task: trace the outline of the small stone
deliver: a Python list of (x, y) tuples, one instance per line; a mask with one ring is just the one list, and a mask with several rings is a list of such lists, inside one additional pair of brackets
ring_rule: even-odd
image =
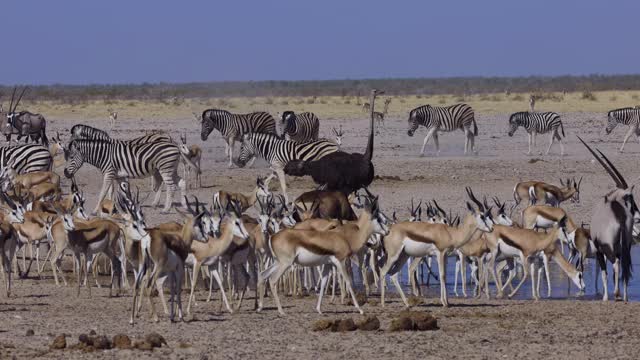
[(334, 321), (326, 319), (321, 319), (316, 321), (315, 321), (312, 326), (312, 331), (323, 331), (328, 329), (332, 327)]
[(26, 336), (34, 336), (35, 334), (34, 330), (32, 329), (28, 329), (26, 332)]
[(346, 332), (353, 331), (357, 330), (357, 327), (353, 320), (354, 319), (349, 318), (348, 319), (336, 320), (331, 327), (331, 331), (334, 332)]
[(157, 333), (154, 332), (149, 334), (145, 336), (145, 340), (155, 348), (156, 347), (161, 347), (163, 344), (168, 345), (166, 341), (162, 336)]
[(112, 345), (108, 338), (105, 336), (98, 336), (92, 339), (93, 346), (97, 349), (111, 349)]
[(370, 299), (372, 300), (368, 300), (368, 305), (374, 307), (379, 305), (379, 301), (374, 299)]
[(438, 330), (437, 322), (436, 318), (431, 315), (427, 313), (420, 312), (413, 313), (411, 318), (414, 324), (415, 330), (422, 331)]
[(126, 335), (122, 334), (118, 334), (113, 337), (113, 341), (112, 342), (114, 346), (115, 347), (119, 349), (129, 349), (132, 347), (132, 343), (130, 338)]
[(424, 301), (422, 297), (414, 296), (410, 296), (407, 301), (409, 305), (409, 306), (414, 307), (423, 303)]
[(64, 335), (60, 335), (55, 338), (50, 346), (51, 349), (62, 349), (66, 348), (66, 338)]
[(95, 330), (91, 330), (89, 333), (89, 335), (96, 335), (96, 334)]
[(78, 341), (87, 345), (92, 345), (93, 343), (91, 338), (86, 334), (80, 334), (78, 340), (80, 340)]
[(140, 350), (148, 351), (152, 351), (153, 350), (153, 346), (149, 343), (146, 341), (138, 341), (134, 344), (134, 348)]
[(368, 315), (356, 323), (356, 327), (357, 326), (359, 330), (366, 331), (375, 331), (379, 329), (380, 327), (380, 322), (378, 318), (376, 316), (372, 315)]
[(191, 344), (180, 341), (178, 344), (178, 348), (184, 349), (189, 348), (193, 347), (192, 346)]
[(393, 319), (388, 330), (393, 332), (400, 331), (408, 331), (413, 330), (413, 323), (410, 318), (403, 316), (401, 316), (401, 317)]

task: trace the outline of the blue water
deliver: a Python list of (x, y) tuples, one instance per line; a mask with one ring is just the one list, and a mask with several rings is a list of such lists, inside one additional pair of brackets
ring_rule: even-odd
[[(588, 300), (601, 299), (603, 289), (599, 267), (594, 259), (588, 259), (585, 265), (584, 275), (586, 290), (584, 296), (577, 296), (578, 288), (554, 262), (550, 260), (551, 276), (551, 298), (563, 299), (570, 298)], [(636, 265), (640, 264), (640, 246), (634, 246), (632, 250), (632, 259), (635, 271), (628, 288), (628, 296), (630, 301), (640, 301), (640, 268)], [(448, 293), (451, 298), (455, 296), (453, 291), (455, 270), (455, 259), (451, 256), (447, 262), (447, 275), (446, 280)], [(439, 282), (432, 277), (430, 281), (430, 287), (422, 286), (422, 293), (429, 298), (439, 298)], [(513, 299), (531, 299), (531, 281), (529, 277), (525, 282)], [(407, 266), (402, 269), (401, 279), (406, 295), (410, 295), (410, 288), (407, 273)], [(609, 298), (613, 300), (613, 271), (610, 264), (608, 264), (608, 278)], [(545, 299), (547, 292), (546, 282), (544, 275), (540, 287), (540, 296)], [(467, 295), (472, 296), (475, 285), (468, 282), (467, 287)], [(396, 291), (391, 283), (387, 280), (388, 291)], [(437, 266), (434, 258), (433, 263), (433, 273), (437, 276)], [(496, 294), (494, 285), (490, 282), (492, 298)], [(598, 291), (596, 294), (594, 279), (598, 278)], [(423, 265), (425, 283), (427, 275), (427, 268)], [(513, 286), (516, 286), (520, 278), (516, 277), (513, 282)], [(462, 297), (461, 286), (459, 282), (458, 293)], [(467, 277), (469, 278), (471, 269), (467, 268)], [(506, 293), (510, 290), (507, 286)]]

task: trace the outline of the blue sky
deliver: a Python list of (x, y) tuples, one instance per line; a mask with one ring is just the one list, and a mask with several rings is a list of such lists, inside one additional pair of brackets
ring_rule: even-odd
[(397, 0), (376, 1), (318, 0), (229, 1), (65, 0), (3, 0), (0, 9), (2, 44), (0, 52), (0, 84), (7, 84), (180, 82), (234, 80), (275, 80), (409, 77), (566, 75), (639, 73), (640, 1), (546, 0), (407, 1)]

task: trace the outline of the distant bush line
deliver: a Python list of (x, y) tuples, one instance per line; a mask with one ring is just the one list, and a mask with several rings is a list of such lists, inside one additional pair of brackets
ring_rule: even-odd
[[(384, 89), (388, 95), (430, 95), (455, 94), (461, 97), (474, 94), (507, 93), (580, 92), (586, 94), (596, 91), (617, 90), (640, 90), (640, 75), (592, 75), (588, 76), (569, 76), (547, 77), (542, 76), (520, 77), (465, 77), (443, 78), (415, 78), (348, 80), (294, 81), (206, 82), (198, 83), (152, 83), (112, 85), (32, 85), (28, 96), (29, 100), (50, 100), (68, 102), (95, 100), (111, 100), (122, 99), (157, 100), (197, 98), (246, 97), (343, 96), (367, 96), (371, 88)], [(8, 101), (11, 95), (12, 86), (0, 86), (0, 101)]]

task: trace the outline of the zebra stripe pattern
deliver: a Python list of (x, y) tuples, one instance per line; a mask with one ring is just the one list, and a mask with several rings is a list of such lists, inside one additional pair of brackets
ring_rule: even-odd
[(268, 134), (253, 133), (245, 135), (241, 148), (240, 156), (238, 160), (240, 164), (244, 164), (255, 156), (259, 156), (271, 164), (272, 167), (282, 167), (292, 160), (300, 160), (311, 161), (319, 159), (338, 150), (338, 146), (334, 143), (328, 140), (320, 140), (303, 143), (297, 143), (293, 141), (279, 139), (276, 135)]
[(257, 112), (246, 114), (233, 114), (225, 110), (213, 109), (208, 109), (203, 112), (202, 116), (201, 139), (205, 142), (211, 132), (215, 129), (219, 131), (225, 139), (233, 139), (238, 141), (242, 140), (243, 134), (254, 133), (258, 133), (277, 134), (275, 119), (269, 113), (263, 112)]
[(529, 133), (535, 132), (536, 133), (543, 134), (552, 131), (557, 133), (557, 129), (560, 128), (562, 132), (562, 137), (565, 136), (562, 122), (560, 116), (554, 112), (518, 112), (511, 115), (509, 121), (510, 129), (508, 135), (512, 137), (518, 127), (522, 127)]
[(306, 142), (318, 140), (319, 134), (319, 120), (317, 116), (310, 112), (304, 112), (297, 114), (292, 111), (285, 111), (282, 115), (282, 122), (284, 126), (283, 134), (288, 135), (290, 140), (297, 142)]
[(531, 155), (532, 143), (534, 147), (536, 134), (550, 133), (550, 142), (546, 154), (548, 154), (555, 140), (559, 142), (561, 149), (561, 155), (564, 155), (564, 147), (561, 140), (565, 135), (564, 128), (560, 116), (554, 112), (545, 112), (541, 113), (535, 112), (518, 112), (511, 115), (509, 121), (509, 130), (508, 135), (512, 136), (519, 127), (523, 127), (527, 132), (529, 136), (529, 149), (527, 154)]
[(630, 127), (624, 138), (622, 145), (619, 151), (622, 152), (628, 140), (634, 133), (640, 140), (640, 107), (636, 106), (637, 107), (630, 107), (617, 109), (609, 111), (608, 114), (607, 125), (605, 129), (606, 135), (610, 134), (617, 125), (620, 124), (626, 125)]
[[(428, 129), (428, 133), (425, 138), (421, 153), (423, 155), (427, 143), (430, 137), (433, 137), (437, 152), (439, 152), (438, 131), (449, 132), (459, 129), (464, 131), (466, 136), (465, 145), (465, 154), (467, 154), (470, 145), (472, 151), (474, 148), (474, 137), (478, 135), (478, 130), (474, 115), (473, 109), (467, 104), (462, 103), (446, 107), (436, 107), (429, 105), (420, 106), (412, 110), (409, 115), (409, 124), (408, 135), (412, 136), (420, 125), (424, 126)], [(473, 131), (470, 130), (473, 125)]]
[(52, 168), (52, 158), (51, 154), (47, 148), (43, 146), (35, 144), (27, 144), (21, 145), (0, 147), (0, 167), (10, 166), (13, 167), (18, 174), (28, 173), (38, 171), (50, 171)]
[[(172, 197), (177, 185), (182, 189), (181, 200), (184, 200), (184, 184), (180, 179), (177, 173), (177, 169), (181, 154), (178, 146), (169, 142), (153, 142), (141, 144), (133, 144), (124, 142), (93, 140), (74, 140), (69, 145), (64, 175), (68, 178), (72, 177), (85, 162), (97, 167), (104, 174), (104, 183), (98, 202), (97, 210), (112, 180), (116, 178), (143, 178), (151, 176), (157, 172), (167, 187), (167, 196), (164, 211), (168, 211), (172, 204)], [(153, 204), (158, 204), (161, 191), (158, 183), (157, 193)]]
[(621, 124), (634, 127), (637, 127), (640, 122), (640, 107), (627, 107), (609, 111), (607, 115), (607, 125), (605, 129), (606, 134), (610, 134), (617, 125)]

